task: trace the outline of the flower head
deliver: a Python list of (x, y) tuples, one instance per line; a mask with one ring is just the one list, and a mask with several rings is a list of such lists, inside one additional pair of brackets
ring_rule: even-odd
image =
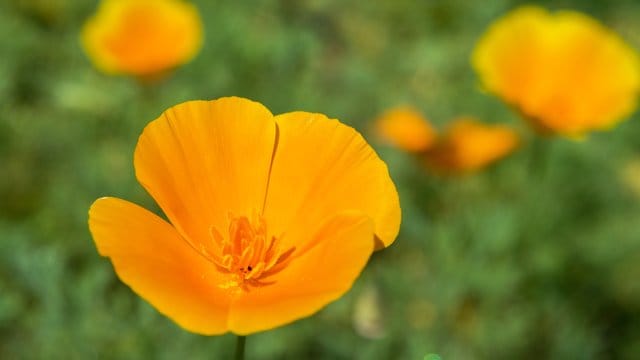
[(97, 13), (87, 21), (83, 29), (81, 38), (84, 49), (97, 68), (109, 74), (125, 74), (137, 76), (146, 76), (155, 75), (187, 62), (193, 58), (202, 45), (202, 25), (197, 9), (192, 5), (182, 0), (102, 0)]
[(373, 250), (393, 243), (399, 229), (400, 211), (397, 192), (385, 165), (360, 135), (353, 129), (319, 114), (295, 112), (274, 116), (261, 104), (240, 98), (222, 98), (214, 101), (191, 101), (172, 107), (147, 126), (140, 137), (135, 151), (134, 162), (137, 178), (163, 210), (169, 222), (130, 202), (111, 197), (98, 199), (89, 210), (89, 226), (100, 255), (109, 257), (120, 279), (164, 314), (186, 329), (201, 334), (220, 334), (228, 331), (244, 334), (270, 329), (312, 314), (347, 291), (360, 273)]
[(378, 118), (375, 123), (378, 136), (384, 141), (393, 145), (403, 150), (416, 153), (424, 151), (434, 143), (436, 136), (436, 131), (426, 119), (415, 109), (408, 107), (398, 107), (388, 111)]
[(628, 115), (635, 109), (640, 91), (640, 61), (636, 52), (626, 44), (614, 33), (590, 17), (574, 11), (562, 11), (552, 14), (539, 7), (526, 6), (515, 10), (494, 23), (478, 42), (472, 57), (472, 62), (485, 88), (516, 108), (541, 132), (576, 136), (592, 130), (609, 128)]
[(407, 152), (419, 155), (427, 166), (439, 173), (454, 174), (471, 172), (483, 168), (513, 152), (519, 143), (519, 138), (516, 132), (504, 125), (486, 125), (471, 117), (461, 117), (457, 119), (441, 134), (417, 111), (407, 107), (391, 109), (376, 120), (376, 128), (379, 136), (384, 140)]
[(470, 117), (463, 117), (454, 121), (433, 147), (425, 153), (425, 161), (430, 168), (443, 173), (464, 173), (478, 170), (489, 165), (513, 152), (519, 144), (519, 138), (513, 130), (503, 125), (486, 125)]

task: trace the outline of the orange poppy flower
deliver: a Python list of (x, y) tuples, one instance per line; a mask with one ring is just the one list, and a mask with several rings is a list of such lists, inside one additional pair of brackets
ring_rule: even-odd
[(614, 33), (590, 17), (574, 11), (562, 11), (552, 14), (539, 7), (524, 6), (496, 21), (480, 39), (473, 53), (472, 62), (485, 88), (517, 108), (540, 132), (573, 136), (593, 130), (609, 128), (634, 111), (640, 91), (640, 61), (636, 52), (626, 44)]
[(147, 126), (140, 137), (135, 151), (134, 162), (137, 178), (164, 211), (169, 222), (130, 202), (110, 197), (98, 199), (89, 210), (89, 226), (100, 254), (110, 258), (120, 279), (164, 314), (189, 331), (204, 334), (221, 334), (229, 331), (242, 335), (273, 328), (312, 314), (348, 291), (375, 249), (390, 246), (399, 230), (400, 212), (398, 196), (385, 164), (354, 129), (320, 114), (295, 112), (274, 116), (261, 104), (240, 98), (222, 98), (214, 101), (191, 101), (172, 107)]
[(417, 153), (424, 151), (428, 148), (435, 142), (436, 132), (429, 122), (415, 109), (408, 107), (398, 107), (388, 111), (378, 118), (375, 122), (376, 131), (379, 137), (384, 141), (399, 148), (408, 152)]
[(161, 73), (191, 60), (202, 46), (202, 24), (197, 10), (193, 5), (181, 0), (103, 0), (96, 14), (86, 22), (81, 35), (82, 44), (89, 57), (97, 68), (109, 74), (125, 74), (144, 77)]
[(443, 173), (463, 173), (478, 170), (489, 165), (513, 152), (519, 144), (519, 138), (515, 131), (504, 125), (490, 125), (484, 124), (470, 117), (463, 117), (454, 121), (434, 146), (425, 153), (425, 161), (430, 168)]

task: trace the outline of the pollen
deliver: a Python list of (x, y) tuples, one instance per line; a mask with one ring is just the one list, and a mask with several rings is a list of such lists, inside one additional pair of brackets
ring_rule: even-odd
[(230, 283), (247, 291), (252, 286), (263, 286), (273, 283), (269, 278), (286, 267), (295, 248), (290, 248), (283, 251), (280, 245), (281, 236), (269, 236), (265, 219), (259, 215), (255, 214), (250, 218), (243, 216), (229, 216), (229, 222), (228, 237), (223, 236), (215, 227), (211, 227), (211, 235), (217, 251), (210, 258), (219, 271), (230, 275)]

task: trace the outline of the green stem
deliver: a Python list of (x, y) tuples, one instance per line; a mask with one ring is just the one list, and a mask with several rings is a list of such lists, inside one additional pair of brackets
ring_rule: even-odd
[(237, 336), (237, 340), (236, 344), (234, 360), (243, 360), (245, 351), (246, 336)]

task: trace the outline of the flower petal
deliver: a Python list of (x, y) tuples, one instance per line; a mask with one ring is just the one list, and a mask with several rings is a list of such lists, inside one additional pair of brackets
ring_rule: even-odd
[(232, 332), (239, 334), (247, 334), (276, 327), (313, 314), (348, 291), (366, 264), (373, 250), (374, 244), (371, 240), (373, 236), (373, 225), (371, 219), (362, 213), (344, 212), (329, 220), (314, 233), (308, 233), (304, 242), (315, 244), (310, 248), (296, 255), (285, 269), (273, 276), (274, 283), (266, 286), (252, 288), (233, 302), (229, 316), (229, 327)]
[(424, 154), (425, 162), (431, 169), (444, 174), (460, 174), (479, 170), (512, 153), (517, 147), (520, 141), (517, 133), (508, 126), (496, 124), (492, 125), (483, 123), (472, 117), (461, 117), (453, 121), (436, 145)]
[(132, 203), (116, 198), (101, 198), (94, 202), (89, 212), (89, 226), (99, 252), (103, 256), (109, 257), (120, 279), (161, 312), (189, 331), (204, 334), (219, 334), (228, 331), (227, 322), (229, 307), (229, 294), (215, 285), (221, 282), (220, 276), (215, 267), (201, 256), (181, 238), (172, 226), (150, 212)]
[(388, 143), (408, 152), (419, 153), (427, 150), (435, 144), (437, 135), (436, 131), (427, 119), (426, 119), (416, 110), (410, 107), (399, 107), (387, 111), (376, 120), (376, 130), (379, 136), (383, 141)]
[(225, 233), (228, 227), (229, 214), (247, 216), (260, 211), (263, 205), (275, 139), (275, 124), (271, 113), (259, 103), (240, 98), (231, 97), (210, 101), (190, 101), (169, 109), (146, 127), (136, 147), (134, 160), (137, 178), (156, 201), (179, 232), (198, 250), (204, 253), (213, 251), (212, 228), (221, 233)]
[[(547, 22), (547, 14), (544, 9), (532, 6), (524, 6), (513, 12), (512, 16), (505, 17), (495, 22), (478, 42), (472, 56), (472, 63), (476, 70), (481, 75), (484, 86), (491, 92), (500, 94), (507, 102), (517, 104), (524, 107), (528, 107), (541, 101), (550, 87), (549, 74), (543, 70), (553, 66), (545, 39), (542, 35), (549, 33), (549, 26)], [(520, 105), (518, 101), (527, 101)]]
[(346, 210), (360, 210), (374, 220), (375, 234), (379, 241), (378, 248), (389, 246), (394, 241), (399, 229), (400, 219), (400, 210), (397, 192), (384, 163), (358, 132), (336, 120), (331, 120), (323, 115), (303, 112), (294, 112), (275, 116), (279, 132), (279, 139), (273, 162), (266, 204), (264, 214), (275, 236), (284, 234), (284, 243), (305, 237), (306, 233), (337, 213)]

